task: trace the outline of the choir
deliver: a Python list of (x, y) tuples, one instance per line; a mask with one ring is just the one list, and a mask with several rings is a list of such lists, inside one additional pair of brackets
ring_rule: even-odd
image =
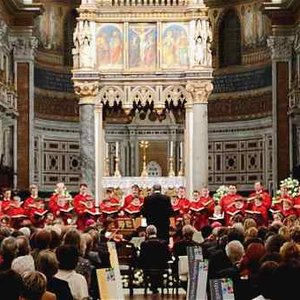
[[(72, 197), (64, 183), (60, 182), (47, 202), (38, 196), (38, 187), (34, 185), (29, 186), (30, 196), (22, 202), (18, 195), (13, 196), (11, 188), (3, 190), (0, 205), (0, 222), (9, 222), (12, 227), (20, 227), (23, 221), (30, 222), (33, 226), (41, 228), (58, 220), (64, 224), (77, 225), (77, 229), (84, 230), (92, 222), (105, 222), (108, 218), (112, 219), (119, 218), (134, 218), (141, 217), (141, 211), (145, 194), (136, 184), (133, 185), (129, 194), (121, 200), (112, 188), (107, 188), (99, 207), (96, 207), (95, 200), (88, 190), (87, 184), (82, 183), (79, 188), (79, 193)], [(281, 220), (292, 215), (300, 217), (300, 196), (291, 197), (287, 186), (282, 185), (278, 195), (272, 199), (269, 193), (264, 188), (261, 182), (255, 182), (253, 191), (248, 197), (244, 197), (239, 194), (235, 185), (230, 185), (227, 192), (217, 201), (211, 196), (208, 187), (193, 191), (192, 199), (188, 199), (186, 195), (186, 189), (182, 186), (177, 189), (176, 193), (170, 194), (175, 223), (183, 221), (183, 216), (189, 215), (193, 226), (198, 230), (217, 221), (226, 226), (230, 226), (236, 219), (253, 218), (260, 225), (266, 225), (275, 220)]]

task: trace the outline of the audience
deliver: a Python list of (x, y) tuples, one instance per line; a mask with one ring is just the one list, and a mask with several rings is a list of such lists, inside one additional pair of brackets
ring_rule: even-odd
[[(297, 281), (300, 276), (300, 226), (297, 217), (291, 216), (281, 220), (274, 219), (269, 225), (259, 226), (255, 219), (238, 217), (232, 219), (229, 226), (225, 227), (221, 223), (216, 221), (208, 225), (203, 226), (199, 231), (195, 230), (193, 221), (188, 214), (184, 214), (182, 220), (177, 219), (177, 227), (169, 230), (177, 231), (174, 237), (174, 244), (169, 244), (157, 237), (157, 228), (151, 225), (146, 228), (146, 239), (141, 243), (137, 263), (133, 266), (142, 274), (142, 278), (150, 283), (151, 290), (155, 295), (162, 283), (164, 276), (178, 275), (178, 260), (184, 261), (183, 257), (187, 258), (187, 247), (201, 247), (204, 259), (208, 259), (208, 280), (220, 278), (232, 278), (234, 286), (235, 300), (275, 300), (298, 299)], [(110, 254), (106, 245), (107, 240), (114, 240), (119, 246), (128, 237), (124, 235), (121, 240), (104, 238), (109, 229), (105, 227), (109, 220), (90, 221), (83, 231), (76, 230), (76, 226), (65, 224), (54, 218), (51, 222), (47, 222), (43, 228), (36, 228), (30, 224), (25, 222), (19, 230), (10, 227), (9, 220), (2, 222), (3, 216), (0, 216), (0, 298), (12, 300), (56, 300), (95, 300), (100, 299), (96, 273), (96, 269), (110, 266)], [(113, 235), (121, 235), (116, 226), (112, 231)], [(187, 288), (186, 282), (180, 281), (181, 287)], [(139, 231), (144, 232), (146, 227), (140, 227)], [(138, 231), (131, 235), (139, 236)], [(118, 223), (113, 220), (114, 225)]]

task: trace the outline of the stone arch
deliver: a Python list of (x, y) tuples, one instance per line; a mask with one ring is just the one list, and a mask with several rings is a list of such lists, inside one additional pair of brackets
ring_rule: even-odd
[(178, 101), (183, 102), (189, 99), (189, 94), (186, 90), (185, 87), (178, 85), (171, 85), (173, 86), (169, 86), (164, 89), (162, 94), (162, 98), (164, 102), (169, 102), (170, 104), (171, 100), (175, 105), (178, 105)]
[(155, 102), (157, 98), (157, 93), (152, 87), (148, 86), (138, 86), (136, 87), (130, 91), (129, 102), (131, 103), (136, 102), (136, 103), (140, 102), (143, 106), (144, 105), (148, 102), (151, 103), (151, 102)]
[(150, 177), (161, 177), (162, 175), (162, 169), (160, 165), (159, 166), (158, 162), (154, 161), (150, 161), (147, 165), (147, 170), (149, 178)]
[(100, 89), (98, 97), (97, 102), (101, 103), (101, 102), (105, 104), (105, 103), (109, 103), (110, 106), (113, 106), (115, 102), (118, 103), (123, 102), (125, 98), (125, 94), (123, 90), (120, 87), (116, 86), (105, 86)]

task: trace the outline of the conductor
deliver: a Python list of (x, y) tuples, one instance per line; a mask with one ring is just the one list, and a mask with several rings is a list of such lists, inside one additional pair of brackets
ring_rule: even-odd
[(154, 225), (157, 229), (157, 237), (166, 241), (169, 242), (169, 227), (170, 223), (169, 219), (173, 212), (170, 197), (166, 196), (161, 193), (161, 184), (154, 184), (152, 195), (145, 197), (144, 202), (142, 209), (142, 215), (147, 219), (147, 225)]

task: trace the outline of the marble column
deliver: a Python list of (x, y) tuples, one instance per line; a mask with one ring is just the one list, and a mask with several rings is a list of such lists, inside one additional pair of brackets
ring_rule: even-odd
[(268, 39), (268, 45), (271, 49), (272, 67), (272, 88), (273, 110), (272, 114), (273, 118), (273, 164), (272, 169), (274, 188), (277, 189), (277, 185), (279, 181), (289, 176), (292, 168), (289, 158), (291, 157), (290, 132), (290, 121), (287, 113), (288, 101), (288, 95), (290, 87), (290, 76), (292, 53), (294, 38), (293, 36), (270, 36)]
[(191, 199), (192, 193), (194, 189), (193, 184), (193, 153), (194, 149), (193, 144), (193, 110), (191, 105), (186, 105), (185, 112), (186, 110), (185, 116), (185, 120), (184, 141), (184, 155), (183, 159), (184, 163), (184, 169), (185, 167), (184, 173), (186, 180), (186, 188), (188, 197)]
[(103, 107), (102, 103), (98, 103), (95, 105), (94, 112), (94, 123), (95, 129), (94, 146), (95, 152), (93, 157), (95, 158), (95, 197), (96, 207), (99, 207), (99, 205), (103, 198), (102, 178), (104, 174), (104, 162), (103, 158), (105, 153), (104, 149), (103, 138), (104, 140), (103, 119)]
[(80, 109), (79, 113), (80, 117), (80, 147), (81, 169), (81, 181), (87, 183), (90, 190), (93, 195), (95, 191), (95, 147), (94, 141), (95, 139), (94, 111), (94, 106), (93, 102), (89, 103), (80, 104)]
[(190, 197), (195, 189), (199, 190), (208, 185), (208, 127), (207, 108), (208, 98), (212, 91), (213, 86), (210, 80), (205, 80), (201, 81), (192, 81), (187, 83), (186, 90), (191, 94), (186, 105), (186, 116), (185, 149), (185, 173), (187, 185), (187, 191)]
[(193, 170), (193, 188), (199, 190), (203, 187), (208, 185), (208, 130), (207, 107), (207, 102), (202, 103), (195, 103), (193, 106), (193, 154), (192, 158), (194, 167)]
[(32, 34), (32, 30), (15, 30), (11, 31), (10, 44), (12, 50), (13, 48), (14, 60), (15, 83), (17, 90), (18, 97), (17, 108), (19, 114), (17, 123), (22, 125), (17, 127), (17, 162), (15, 172), (18, 174), (17, 181), (13, 183), (21, 189), (27, 189), (29, 185), (34, 182), (34, 135), (35, 137), (34, 128), (34, 57), (38, 42), (36, 38)]

